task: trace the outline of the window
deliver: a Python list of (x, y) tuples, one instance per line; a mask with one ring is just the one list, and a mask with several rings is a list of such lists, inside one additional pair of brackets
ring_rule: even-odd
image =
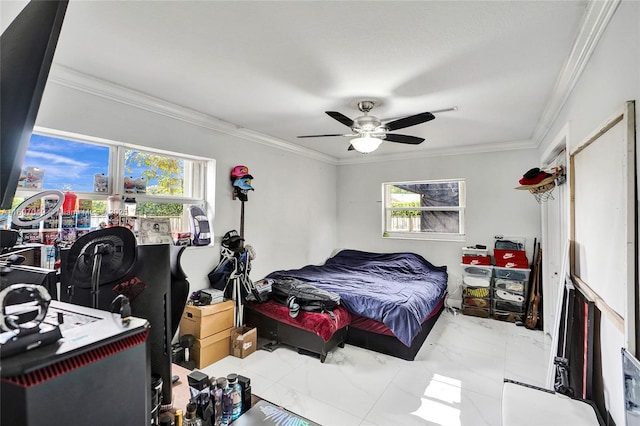
[(464, 180), (440, 180), (436, 181), (394, 182), (382, 183), (383, 197), (383, 236), (395, 238), (433, 239), (442, 240), (464, 240), (464, 223), (465, 189)]
[(181, 154), (157, 151), (147, 148), (89, 137), (41, 129), (36, 129), (31, 139), (14, 203), (44, 190), (72, 190), (83, 203), (78, 210), (89, 210), (91, 214), (91, 227), (96, 227), (107, 220), (107, 196), (114, 194), (122, 194), (124, 198), (134, 198), (136, 202), (136, 217), (170, 217), (173, 231), (189, 231), (188, 217), (186, 205), (195, 204), (204, 205), (207, 165), (213, 165), (213, 160), (200, 159)]
[(108, 146), (92, 144), (63, 139), (34, 133), (31, 138), (17, 190), (24, 188), (44, 190), (49, 189), (72, 189), (76, 192), (94, 192), (94, 175), (99, 174), (108, 175), (109, 169), (110, 150)]

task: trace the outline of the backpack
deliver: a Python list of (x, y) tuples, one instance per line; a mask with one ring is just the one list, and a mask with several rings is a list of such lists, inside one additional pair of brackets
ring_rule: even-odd
[(295, 318), (301, 310), (312, 312), (326, 312), (333, 316), (331, 311), (340, 305), (340, 296), (335, 293), (321, 289), (307, 282), (292, 278), (281, 278), (273, 280), (271, 297), (276, 302), (289, 307), (291, 316)]
[(229, 258), (223, 258), (217, 266), (207, 275), (211, 288), (223, 291), (225, 298), (230, 299), (231, 297), (231, 292), (232, 288), (228, 285), (231, 275), (235, 269), (235, 264), (233, 259)]

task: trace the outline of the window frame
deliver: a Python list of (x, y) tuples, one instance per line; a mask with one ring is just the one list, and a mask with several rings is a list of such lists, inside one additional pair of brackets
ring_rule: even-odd
[[(207, 201), (214, 194), (209, 194), (210, 190), (207, 186), (208, 176), (215, 174), (215, 163), (214, 159), (179, 153), (138, 145), (78, 134), (35, 126), (33, 133), (39, 135), (81, 143), (104, 146), (109, 148), (108, 173), (108, 182), (109, 188), (107, 192), (80, 191), (71, 190), (81, 199), (106, 201), (108, 196), (116, 194), (126, 197), (135, 198), (137, 202), (167, 203), (189, 205), (194, 204), (204, 206), (214, 204)], [(125, 150), (133, 150), (185, 160), (183, 189), (183, 193), (191, 194), (186, 196), (137, 194), (124, 194), (125, 160)], [(18, 187), (14, 198), (28, 198), (46, 189), (24, 188)], [(185, 208), (183, 214), (183, 224), (188, 223), (188, 209)], [(54, 188), (63, 192), (65, 188)]]
[[(466, 241), (465, 226), (466, 192), (466, 182), (464, 178), (454, 178), (452, 179), (437, 179), (410, 181), (399, 181), (385, 182), (381, 183), (382, 201), (381, 227), (383, 238), (431, 241)], [(391, 207), (391, 194), (388, 188), (399, 185), (434, 184), (456, 182), (459, 186), (459, 206), (394, 207)], [(459, 214), (459, 233), (409, 231), (391, 231), (387, 230), (387, 225), (390, 221), (391, 211), (401, 211), (404, 210), (435, 211), (457, 211)]]

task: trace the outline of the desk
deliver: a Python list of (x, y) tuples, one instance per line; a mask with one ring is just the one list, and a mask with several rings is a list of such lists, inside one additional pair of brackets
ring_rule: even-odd
[(176, 364), (172, 364), (172, 375), (179, 377), (178, 381), (173, 385), (172, 392), (172, 405), (174, 409), (182, 409), (184, 414), (186, 411), (186, 407), (190, 399), (190, 395), (187, 376), (191, 371), (183, 367)]
[[(525, 426), (557, 425), (561, 424), (570, 425), (586, 425), (597, 426), (604, 423), (600, 421), (598, 412), (593, 403), (585, 400), (573, 399), (553, 391), (513, 381), (506, 379), (503, 386), (502, 407), (502, 424), (506, 426), (514, 425)], [(544, 407), (544, 409), (536, 409), (531, 407)]]

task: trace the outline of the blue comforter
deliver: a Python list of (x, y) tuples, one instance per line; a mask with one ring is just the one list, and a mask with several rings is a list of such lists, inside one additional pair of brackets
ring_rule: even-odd
[(349, 311), (384, 323), (404, 345), (410, 346), (413, 339), (421, 330), (421, 324), (438, 304), (447, 289), (447, 275), (446, 266), (436, 267), (419, 255), (412, 253), (373, 253), (354, 250), (343, 250), (320, 266), (311, 265), (295, 270), (281, 270), (269, 274), (267, 278), (295, 278), (312, 283), (319, 288), (334, 292), (340, 295), (342, 305)]

